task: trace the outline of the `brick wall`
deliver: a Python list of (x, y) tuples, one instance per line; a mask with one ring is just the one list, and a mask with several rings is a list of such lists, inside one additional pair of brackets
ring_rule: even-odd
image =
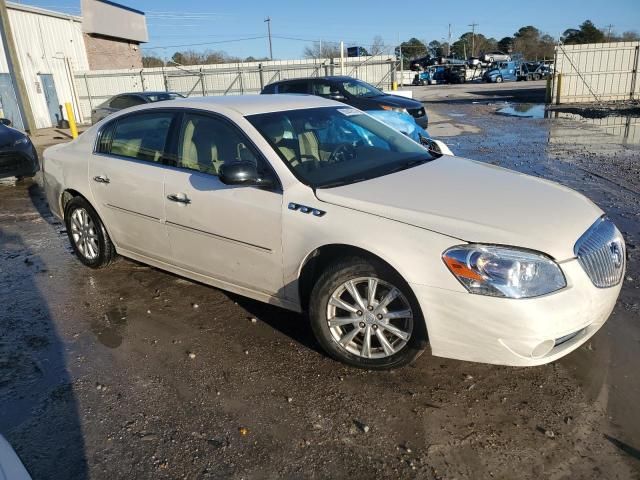
[(129, 41), (85, 33), (84, 38), (90, 70), (120, 69), (131, 68), (142, 68), (142, 56), (139, 44), (130, 42)]

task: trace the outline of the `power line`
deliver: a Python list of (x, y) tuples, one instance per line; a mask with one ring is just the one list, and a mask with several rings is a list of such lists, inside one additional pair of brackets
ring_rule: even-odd
[(213, 42), (207, 42), (186, 44), (172, 45), (168, 45), (153, 47), (146, 47), (144, 48), (151, 49), (178, 48), (185, 47), (201, 46), (221, 44), (253, 40), (266, 38), (266, 35), (259, 36), (242, 38), (228, 40), (224, 40)]

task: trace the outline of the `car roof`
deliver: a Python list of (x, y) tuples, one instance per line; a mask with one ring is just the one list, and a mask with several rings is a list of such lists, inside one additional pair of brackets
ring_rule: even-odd
[(166, 91), (145, 91), (141, 92), (125, 92), (114, 95), (112, 98), (125, 95), (132, 95), (147, 96), (156, 95), (171, 94), (175, 94), (178, 92)]
[(345, 76), (329, 76), (307, 77), (292, 78), (290, 79), (282, 80), (271, 83), (270, 85), (277, 84), (281, 84), (290, 82), (305, 81), (325, 80), (344, 81), (362, 81), (358, 79), (350, 76), (343, 75)]
[[(262, 113), (311, 108), (338, 106), (345, 106), (341, 103), (316, 96), (300, 94), (284, 94), (280, 95), (248, 95), (193, 97), (182, 99), (176, 99), (171, 102), (171, 107), (196, 108), (213, 111), (232, 110), (243, 116)], [(159, 108), (162, 104), (156, 104)]]

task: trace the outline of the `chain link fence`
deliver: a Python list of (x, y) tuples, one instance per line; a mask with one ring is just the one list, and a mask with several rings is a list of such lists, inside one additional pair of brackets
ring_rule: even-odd
[(115, 95), (127, 92), (156, 91), (170, 91), (189, 96), (258, 94), (265, 85), (279, 80), (344, 74), (360, 79), (382, 89), (390, 89), (396, 77), (397, 65), (395, 56), (387, 55), (365, 57), (345, 58), (342, 64), (340, 58), (291, 60), (193, 66), (181, 66), (120, 70), (80, 71), (74, 74), (79, 99), (81, 115), (86, 121), (90, 118), (91, 110)]

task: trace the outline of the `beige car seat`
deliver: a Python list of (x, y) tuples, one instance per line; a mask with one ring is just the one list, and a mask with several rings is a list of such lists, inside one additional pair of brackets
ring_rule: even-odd
[(213, 141), (212, 132), (202, 128), (196, 131), (197, 124), (193, 121), (189, 121), (186, 126), (183, 137), (182, 148), (180, 155), (182, 167), (191, 169), (207, 173), (217, 174), (220, 167), (224, 161), (219, 158), (217, 145)]

